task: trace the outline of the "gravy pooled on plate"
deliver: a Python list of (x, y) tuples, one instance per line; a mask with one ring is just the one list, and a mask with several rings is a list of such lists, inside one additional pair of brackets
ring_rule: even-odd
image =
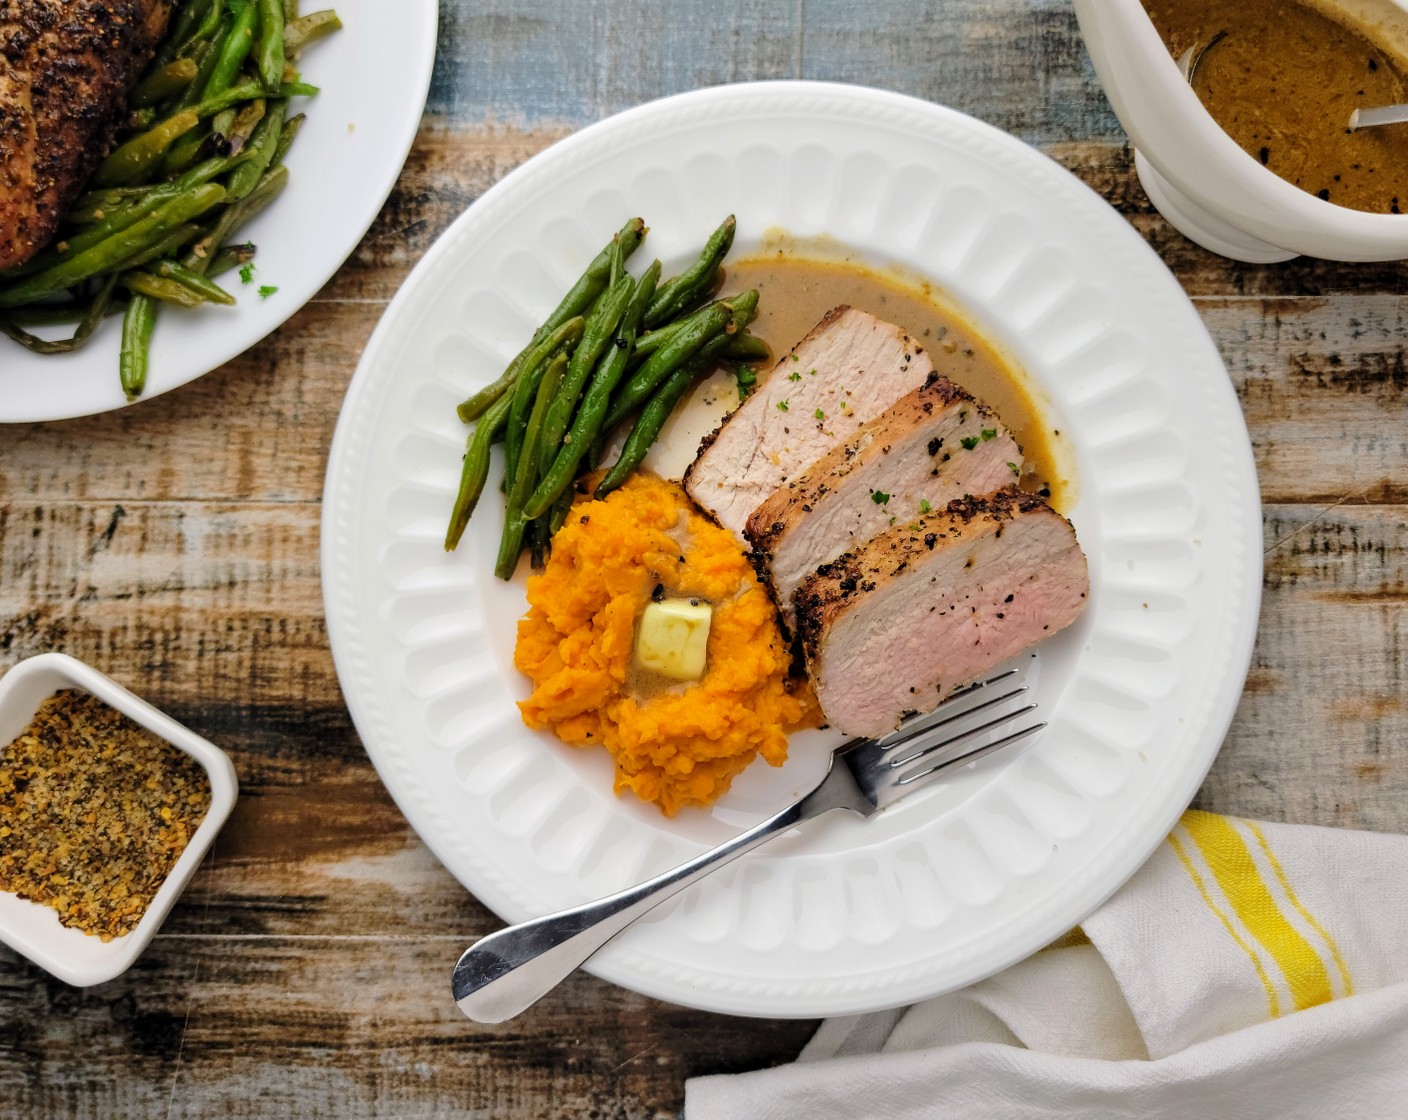
[(1060, 434), (1048, 421), (1037, 392), (1015, 361), (988, 342), (960, 311), (925, 284), (882, 273), (827, 251), (827, 243), (773, 236), (756, 254), (729, 265), (726, 291), (757, 288), (760, 294), (759, 313), (750, 330), (769, 344), (775, 355), (783, 355), (832, 308), (845, 303), (901, 327), (927, 350), (937, 371), (968, 391), (999, 414), (1024, 451), (1025, 463), (1021, 487), (1044, 496), (1058, 511), (1067, 512), (1075, 503), (1074, 479)]

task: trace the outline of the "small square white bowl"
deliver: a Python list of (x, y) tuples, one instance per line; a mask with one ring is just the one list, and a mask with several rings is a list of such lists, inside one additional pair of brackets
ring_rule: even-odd
[(65, 982), (82, 988), (105, 982), (123, 973), (141, 954), (190, 879), (234, 806), (238, 788), (234, 765), (223, 751), (178, 723), (98, 671), (73, 658), (59, 653), (45, 653), (18, 663), (0, 679), (0, 755), (30, 723), (43, 701), (62, 689), (76, 688), (91, 694), (195, 759), (209, 776), (212, 798), (209, 810), (140, 921), (130, 933), (105, 942), (98, 937), (61, 925), (56, 911), (46, 905), (25, 900), (12, 893), (0, 892), (0, 940)]

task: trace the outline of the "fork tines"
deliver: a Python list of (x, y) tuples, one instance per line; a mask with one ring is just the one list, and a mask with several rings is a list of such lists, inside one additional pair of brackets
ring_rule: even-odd
[[(910, 718), (895, 731), (877, 739), (861, 741), (854, 746), (878, 751), (882, 757), (874, 761), (892, 773), (891, 783), (904, 788), (940, 770), (978, 759), (1039, 731), (1046, 723), (1038, 723), (991, 741), (984, 741), (985, 734), (1036, 710), (1034, 702), (999, 713), (981, 723), (971, 724), (972, 718), (1016, 700), (1028, 691), (1027, 685), (1011, 680), (1019, 671), (1013, 668), (959, 690), (930, 712)], [(908, 767), (914, 767), (901, 775), (895, 772)]]

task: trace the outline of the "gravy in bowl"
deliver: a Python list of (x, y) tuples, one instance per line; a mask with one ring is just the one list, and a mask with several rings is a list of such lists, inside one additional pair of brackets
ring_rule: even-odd
[(1329, 10), (1292, 0), (1247, 0), (1233, 5), (1220, 0), (1143, 0), (1150, 19), (1176, 60), (1190, 50), (1198, 57), (1192, 86), (1214, 120), (1239, 146), (1279, 176), (1310, 194), (1339, 206), (1374, 213), (1401, 213), (1408, 204), (1408, 125), (1388, 125), (1351, 132), (1347, 126), (1353, 110), (1408, 103), (1408, 78), (1399, 58), (1367, 28), (1359, 29), (1326, 14)]

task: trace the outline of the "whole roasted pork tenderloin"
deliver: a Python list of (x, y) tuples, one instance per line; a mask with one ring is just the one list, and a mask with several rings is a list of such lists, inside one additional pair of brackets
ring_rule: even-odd
[(844, 304), (834, 309), (763, 378), (752, 395), (705, 440), (684, 478), (685, 489), (697, 504), (741, 539), (749, 515), (776, 490), (909, 391), (921, 386), (934, 369), (926, 352), (898, 327)]
[(793, 628), (793, 595), (798, 586), (822, 564), (885, 530), (945, 508), (954, 498), (991, 493), (1013, 483), (1022, 463), (1021, 449), (991, 411), (942, 375), (932, 373), (921, 387), (907, 394), (766, 499), (749, 518), (744, 532), (754, 547), (756, 566), (770, 584), (785, 626)]
[(172, 8), (171, 0), (0, 0), (0, 271), (24, 263), (51, 239), (62, 215), (79, 193), (95, 165), (106, 155), (125, 116), (127, 96), (164, 35)]
[(806, 664), (827, 721), (851, 736), (878, 736), (894, 729), (908, 713), (929, 711), (959, 687), (1075, 621), (1086, 604), (1089, 585), (1086, 560), (1070, 523), (1038, 497), (1009, 488), (987, 497), (952, 501), (941, 513), (893, 527), (820, 568), (795, 592), (797, 623)]

